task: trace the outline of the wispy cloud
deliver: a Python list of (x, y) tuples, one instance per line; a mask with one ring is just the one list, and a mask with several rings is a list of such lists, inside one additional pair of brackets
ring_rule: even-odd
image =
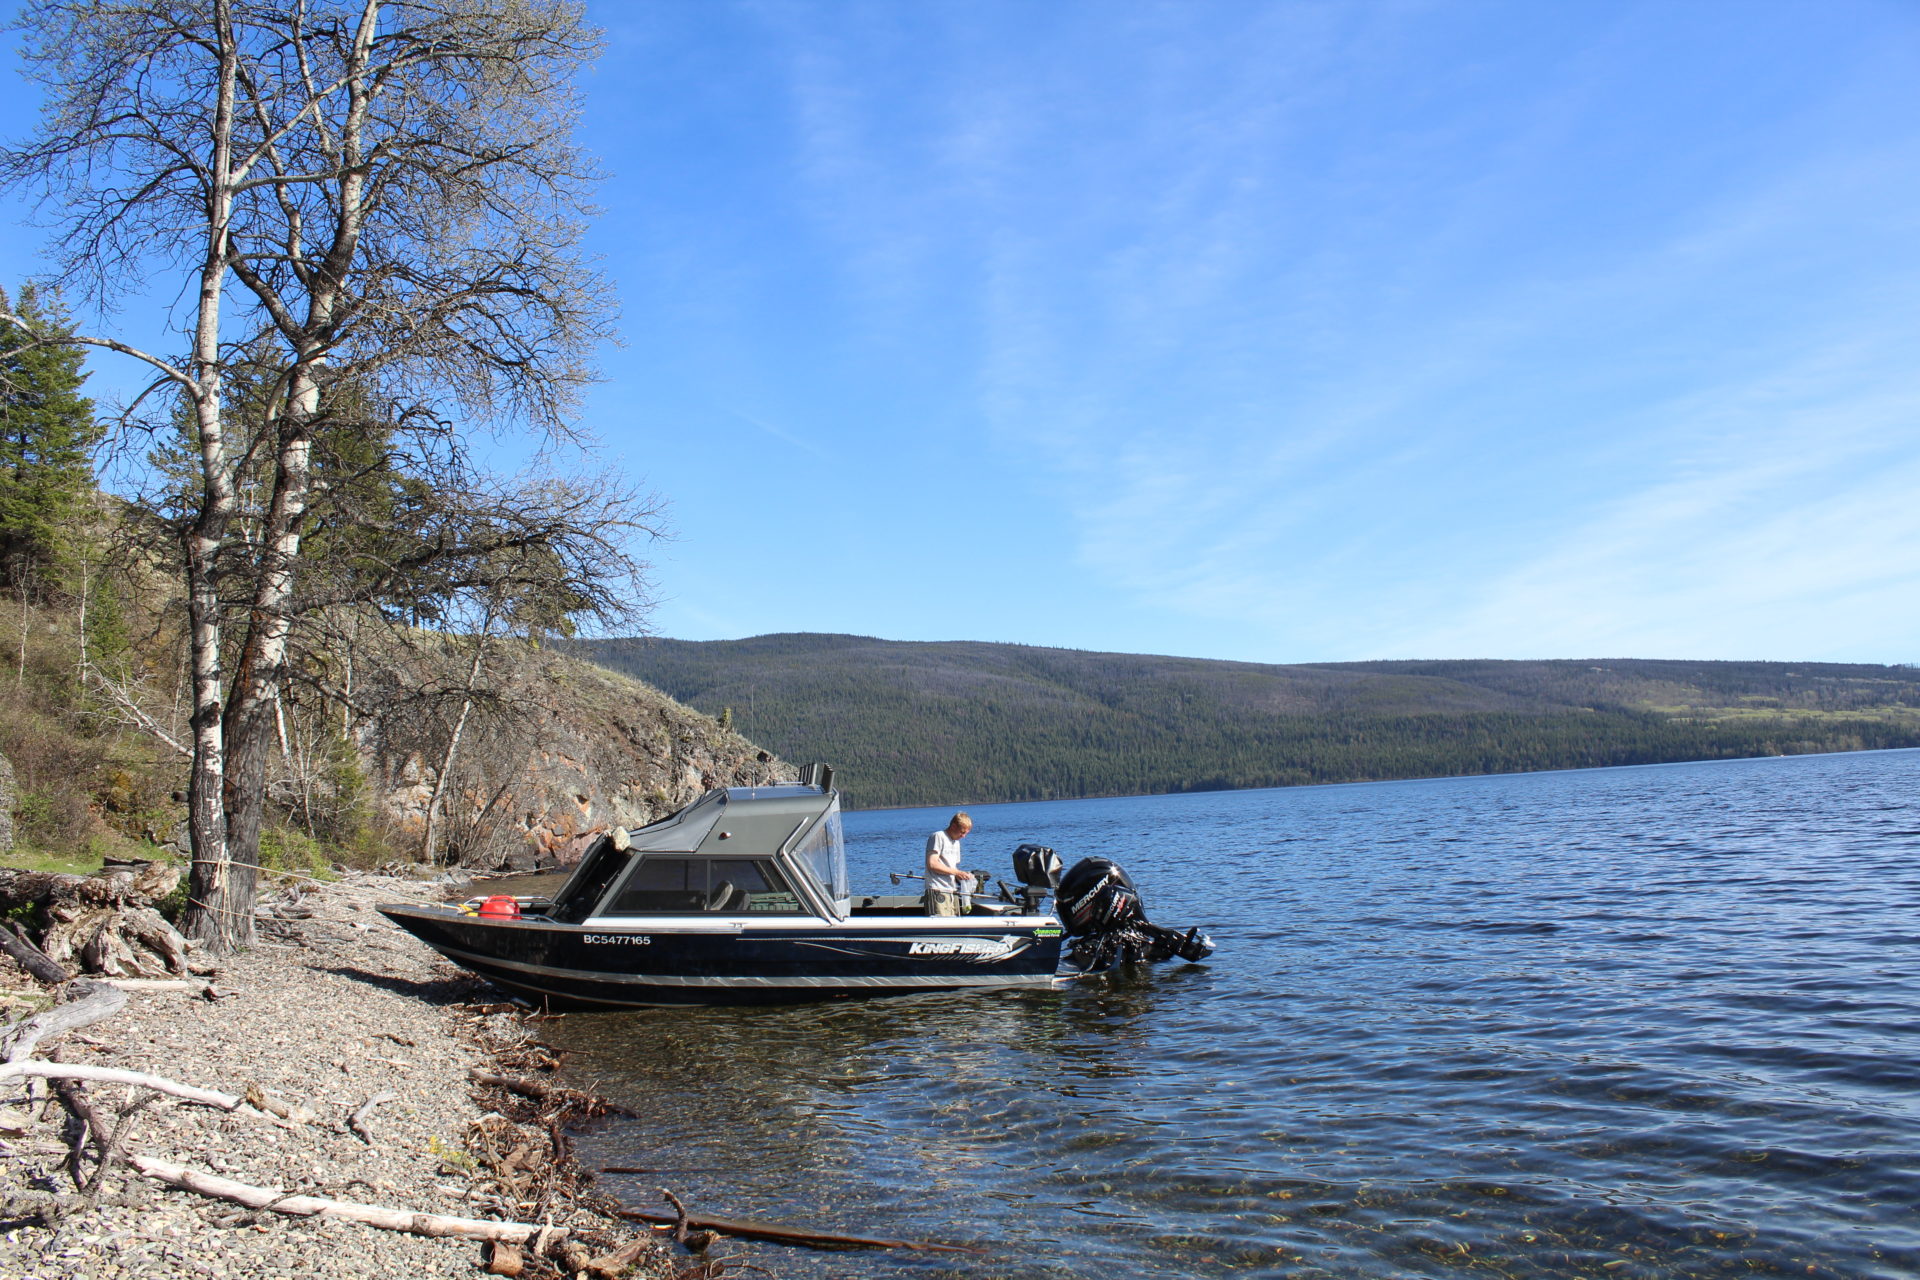
[[(756, 431), (858, 467), (866, 493), (914, 494), (933, 466), (966, 501), (969, 547), (983, 578), (1072, 581), (1074, 606), (979, 621), (1097, 647), (1203, 651), (1230, 628), (1236, 656), (1286, 660), (1428, 653), (1736, 652), (1751, 642), (1784, 654), (1889, 655), (1920, 622), (1906, 564), (1916, 540), (1899, 491), (1914, 478), (1920, 318), (1920, 43), (1920, 21), (1891, 6), (1846, 1), (1849, 23), (1820, 21), (1785, 6), (1748, 10), (1736, 36), (1720, 12), (1630, 0), (1614, 5), (1008, 3), (754, 3), (725, 8), (751, 48), (703, 51), (752, 86), (750, 188), (724, 206), (734, 238), (670, 237), (681, 301), (700, 310), (701, 404), (751, 402)], [(916, 524), (899, 538), (849, 539), (851, 577), (893, 583), (959, 553)], [(1046, 542), (972, 535), (1021, 523), (1014, 501), (1047, 510)], [(900, 635), (933, 611), (902, 597)], [(1031, 610), (1048, 592), (1005, 592)]]
[[(1863, 210), (1914, 208), (1916, 134), (1895, 132), (1853, 147), (1777, 156), (1779, 171), (1707, 185), (1666, 209), (1550, 245), (1498, 244), (1552, 174), (1540, 167), (1589, 109), (1605, 68), (1583, 67), (1571, 86), (1538, 100), (1543, 118), (1497, 169), (1433, 185), (1431, 218), (1382, 208), (1364, 173), (1336, 165), (1305, 204), (1334, 218), (1308, 233), (1262, 223), (1297, 217), (1269, 174), (1299, 166), (1290, 140), (1305, 127), (1285, 111), (1222, 100), (1219, 111), (1260, 131), (1193, 136), (1184, 174), (1241, 170), (1247, 180), (1184, 202), (1176, 183), (1078, 290), (1043, 265), (1059, 241), (1009, 236), (988, 289), (983, 401), (1003, 440), (1061, 475), (1080, 523), (1082, 564), (1138, 598), (1190, 616), (1263, 620), (1278, 658), (1382, 653), (1728, 652), (1745, 642), (1787, 653), (1881, 645), (1920, 618), (1902, 563), (1920, 544), (1896, 494), (1916, 459), (1914, 341), (1920, 262), (1887, 214), (1865, 219), (1896, 253), (1864, 274), (1854, 245)], [(1325, 109), (1313, 79), (1337, 72), (1309, 67), (1303, 100)]]
[(727, 408), (723, 411), (735, 419), (749, 425), (789, 446), (824, 460), (831, 460), (831, 455), (813, 440), (758, 417), (733, 408)]

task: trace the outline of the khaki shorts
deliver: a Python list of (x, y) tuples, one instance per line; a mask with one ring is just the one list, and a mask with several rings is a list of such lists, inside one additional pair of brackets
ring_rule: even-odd
[(926, 892), (926, 911), (929, 916), (938, 917), (956, 917), (962, 914), (959, 893), (930, 889)]

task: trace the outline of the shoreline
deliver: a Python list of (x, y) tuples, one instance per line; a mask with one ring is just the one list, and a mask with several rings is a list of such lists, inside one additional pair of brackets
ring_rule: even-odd
[(843, 813), (898, 813), (922, 810), (935, 813), (1020, 805), (1032, 805), (1114, 800), (1218, 796), (1267, 791), (1292, 791), (1485, 779), (1501, 779), (1562, 774), (1672, 768), (1699, 765), (1730, 765), (1763, 761), (1913, 752), (1920, 752), (1920, 746), (1871, 747), (1826, 751), (1768, 753), (1759, 755), (1702, 757), (1620, 764), (1582, 765), (1550, 768), (1454, 774), (1440, 774), (1338, 781), (1319, 781), (1251, 787), (1228, 787), (1150, 792), (1122, 792), (1017, 800), (967, 800), (930, 805), (843, 806)]
[[(263, 881), (259, 946), (220, 963), (211, 1002), (199, 991), (135, 987), (114, 1016), (41, 1043), (39, 1058), (142, 1072), (205, 1089), (280, 1100), (313, 1116), (299, 1124), (187, 1103), (130, 1085), (88, 1083), (85, 1095), (132, 1153), (256, 1187), (401, 1211), (554, 1227), (530, 1248), (503, 1251), (495, 1272), (541, 1279), (604, 1264), (593, 1273), (670, 1277), (679, 1269), (667, 1244), (618, 1218), (571, 1157), (565, 1129), (580, 1113), (563, 1089), (541, 1104), (471, 1079), (472, 1071), (537, 1078), (558, 1065), (539, 1042), (536, 1020), (374, 913), (373, 904), (421, 898), (420, 881), (352, 873), (338, 881), (283, 890)], [(493, 1248), (471, 1239), (438, 1238), (323, 1217), (297, 1217), (167, 1187), (118, 1163), (101, 1182), (98, 1208), (87, 1210), (72, 1174), (75, 1125), (44, 1082), (0, 1081), (0, 1274), (26, 1280), (158, 1280), (360, 1274), (468, 1277), (487, 1272)], [(9, 1020), (46, 1001), (45, 989), (0, 957)], [(79, 1166), (85, 1182), (97, 1165), (88, 1145)], [(149, 1103), (119, 1119), (131, 1098), (145, 1095)], [(624, 1247), (634, 1255), (618, 1265), (608, 1256)]]

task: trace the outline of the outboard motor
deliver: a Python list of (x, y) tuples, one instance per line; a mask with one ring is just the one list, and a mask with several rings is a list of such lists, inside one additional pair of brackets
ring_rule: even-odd
[(1141, 897), (1126, 872), (1111, 860), (1096, 857), (1079, 860), (1058, 883), (1057, 906), (1067, 935), (1073, 939), (1069, 955), (1076, 967), (1088, 972), (1105, 969), (1117, 960), (1162, 961), (1177, 957), (1190, 961), (1203, 960), (1214, 952), (1214, 943), (1196, 927), (1184, 933), (1152, 924), (1145, 916)]

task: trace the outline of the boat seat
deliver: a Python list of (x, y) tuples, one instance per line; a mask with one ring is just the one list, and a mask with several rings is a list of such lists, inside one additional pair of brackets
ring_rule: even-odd
[(748, 897), (747, 892), (730, 882), (723, 880), (711, 893), (706, 904), (706, 911), (715, 912), (744, 908)]

